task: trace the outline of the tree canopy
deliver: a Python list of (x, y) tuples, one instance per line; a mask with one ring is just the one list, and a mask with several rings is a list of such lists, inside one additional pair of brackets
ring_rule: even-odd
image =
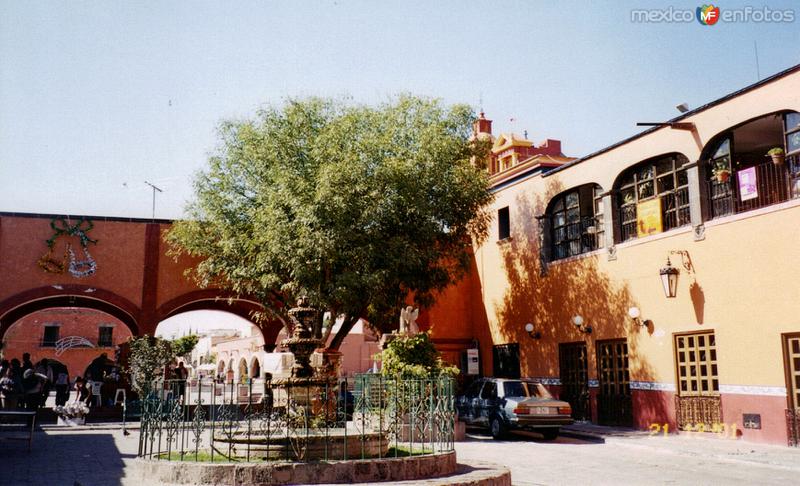
[(129, 339), (130, 353), (128, 360), (128, 370), (132, 379), (131, 383), (133, 387), (139, 394), (141, 398), (145, 398), (151, 389), (153, 382), (159, 375), (160, 369), (167, 365), (175, 356), (169, 342), (161, 338), (146, 335), (139, 337), (133, 337)]
[(176, 339), (171, 342), (171, 347), (173, 354), (177, 357), (188, 357), (199, 341), (199, 337), (193, 333)]
[[(470, 164), (472, 159), (482, 160), (487, 147), (470, 142), (473, 111), (465, 105), (445, 106), (438, 100), (401, 96), (376, 107), (325, 99), (287, 100), (282, 106), (264, 108), (252, 119), (224, 122), (219, 129), (221, 144), (209, 159), (209, 168), (196, 177), (194, 201), (188, 206), (188, 219), (174, 223), (167, 236), (173, 256), (187, 254), (202, 260), (191, 272), (201, 286), (214, 286), (260, 299), (270, 317), (287, 322), (285, 313), (299, 296), (306, 296), (310, 304), (343, 322), (330, 347), (336, 349), (359, 317), (385, 332), (396, 324), (398, 311), (410, 297), (420, 306), (431, 306), (437, 292), (460, 279), (468, 268), (472, 242), (485, 239), (490, 218), (485, 206), (492, 200), (486, 173)], [(325, 339), (336, 319), (322, 320), (322, 312), (314, 334)]]
[(400, 336), (390, 341), (386, 349), (380, 353), (382, 363), (381, 374), (388, 376), (395, 376), (403, 378), (421, 379), (443, 375), (456, 376), (459, 372), (458, 368), (445, 364), (442, 360), (427, 332), (422, 332), (412, 336)]

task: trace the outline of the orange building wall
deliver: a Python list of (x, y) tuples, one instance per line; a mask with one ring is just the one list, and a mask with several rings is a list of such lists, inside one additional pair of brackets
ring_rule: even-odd
[[(112, 289), (118, 295), (140, 307), (144, 252), (143, 238), (145, 225), (116, 221), (95, 221), (93, 229), (86, 234), (99, 243), (88, 245), (88, 250), (97, 263), (97, 273), (83, 278), (74, 278), (66, 271), (61, 274), (46, 273), (36, 263), (49, 250), (45, 242), (54, 235), (48, 218), (2, 217), (0, 228), (0, 275), (7, 277), (0, 280), (0, 301), (23, 290), (49, 285), (80, 284), (94, 287)], [(61, 260), (69, 242), (78, 260), (84, 258), (78, 237), (61, 236), (57, 239), (52, 257)], [(71, 224), (78, 223), (72, 219)]]
[(56, 350), (52, 347), (41, 347), (41, 341), (44, 334), (44, 326), (50, 324), (60, 324), (59, 338), (74, 336), (83, 336), (96, 346), (99, 334), (98, 326), (113, 326), (112, 339), (114, 346), (126, 342), (131, 336), (130, 330), (121, 322), (107, 314), (89, 309), (74, 309), (58, 309), (44, 310), (31, 314), (20, 320), (9, 329), (4, 339), (3, 355), (4, 359), (16, 358), (22, 360), (22, 354), (26, 352), (31, 353), (31, 360), (35, 363), (44, 358), (57, 360), (67, 366), (71, 379), (78, 375), (82, 376), (90, 362), (105, 352), (110, 359), (114, 358), (114, 347), (76, 348), (65, 350), (60, 356), (56, 356)]

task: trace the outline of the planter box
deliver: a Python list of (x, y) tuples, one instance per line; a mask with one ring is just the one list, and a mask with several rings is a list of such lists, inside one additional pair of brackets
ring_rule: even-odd
[(59, 416), (57, 419), (57, 424), (60, 425), (71, 426), (75, 426), (84, 425), (85, 421), (85, 417), (63, 418)]

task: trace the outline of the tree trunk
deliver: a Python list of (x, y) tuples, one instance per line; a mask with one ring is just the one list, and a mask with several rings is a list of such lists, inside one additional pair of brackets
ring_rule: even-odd
[(341, 326), (334, 337), (327, 349), (337, 352), (344, 339), (351, 330), (356, 322), (358, 321), (359, 317), (355, 316), (345, 315)]

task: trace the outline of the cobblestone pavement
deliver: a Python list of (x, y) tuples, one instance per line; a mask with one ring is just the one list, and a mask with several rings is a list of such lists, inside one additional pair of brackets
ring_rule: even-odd
[[(491, 462), (504, 465), (511, 469), (513, 484), (520, 486), (543, 485), (631, 484), (706, 484), (710, 485), (747, 484), (759, 485), (778, 484), (796, 484), (800, 473), (800, 449), (752, 444), (739, 441), (693, 436), (650, 436), (645, 433), (613, 433), (606, 436), (604, 443), (563, 436), (553, 442), (542, 441), (536, 434), (520, 434), (503, 441), (495, 441), (480, 431), (471, 430), (466, 441), (455, 444), (459, 462)], [(141, 483), (125, 476), (126, 467), (134, 460), (138, 445), (138, 431), (126, 437), (118, 425), (90, 426), (71, 429), (49, 427), (35, 434), (32, 452), (28, 453), (22, 442), (0, 441), (0, 455), (4, 463), (0, 473), (0, 486), (130, 486)]]

